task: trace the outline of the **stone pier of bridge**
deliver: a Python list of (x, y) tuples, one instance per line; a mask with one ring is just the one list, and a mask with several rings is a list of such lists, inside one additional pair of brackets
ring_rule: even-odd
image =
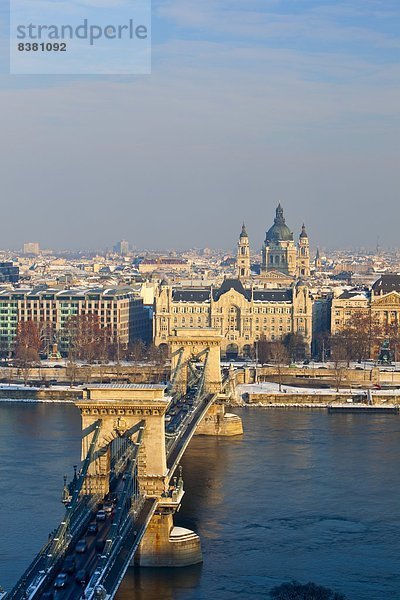
[(174, 391), (182, 394), (186, 393), (189, 377), (188, 362), (197, 357), (205, 366), (205, 380), (204, 387), (205, 393), (216, 394), (216, 399), (199, 425), (196, 430), (196, 435), (234, 436), (243, 434), (242, 420), (237, 415), (227, 412), (225, 406), (226, 396), (223, 392), (220, 360), (221, 354), (221, 343), (223, 338), (215, 328), (193, 328), (189, 329), (177, 328), (169, 338), (169, 343), (171, 355), (171, 372), (176, 374), (174, 381)]
[(94, 434), (93, 427), (100, 419), (101, 423), (94, 453), (94, 459), (90, 465), (82, 494), (94, 494), (104, 497), (109, 491), (112, 441), (144, 422), (143, 437), (137, 459), (137, 481), (140, 492), (144, 497), (157, 499), (157, 508), (150, 521), (134, 560), (135, 564), (142, 566), (163, 567), (176, 567), (192, 565), (202, 561), (201, 543), (199, 537), (192, 531), (174, 527), (173, 515), (179, 509), (183, 494), (183, 482), (180, 478), (178, 486), (171, 486), (171, 475), (167, 469), (165, 438), (165, 414), (171, 398), (165, 395), (165, 385), (142, 384), (106, 385), (89, 386), (85, 391), (83, 399), (76, 402), (82, 416), (82, 460), (86, 456)]

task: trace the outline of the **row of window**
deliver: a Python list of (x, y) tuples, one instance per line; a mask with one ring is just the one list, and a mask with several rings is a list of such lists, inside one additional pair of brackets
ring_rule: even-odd
[[(260, 322), (273, 324), (276, 322), (283, 323), (285, 319), (280, 318), (275, 321), (275, 317), (269, 318), (265, 317), (262, 319), (254, 318), (254, 323), (259, 324)], [(196, 319), (193, 317), (188, 317), (188, 321), (186, 321), (185, 315), (179, 319), (178, 317), (174, 317), (173, 322), (175, 324), (180, 323), (185, 324), (186, 322), (193, 323)], [(232, 323), (239, 326), (239, 320), (234, 317), (230, 317), (232, 318), (228, 318), (228, 323)], [(250, 325), (253, 321), (253, 319), (245, 318), (241, 321), (246, 325)], [(198, 316), (197, 321), (199, 323), (207, 323), (209, 320)], [(217, 318), (213, 318), (213, 325), (221, 325), (221, 320)], [(165, 323), (169, 320), (165, 317), (161, 317), (161, 323)], [(286, 321), (287, 325), (291, 324), (291, 318), (287, 318)], [(300, 321), (304, 320), (301, 317), (299, 320)]]
[[(230, 312), (235, 311), (246, 314), (292, 314), (292, 307), (254, 307), (243, 310), (234, 306), (230, 308)], [(186, 306), (172, 307), (172, 313), (175, 314), (179, 313), (184, 314), (196, 314), (203, 313), (208, 314), (210, 311), (210, 307)], [(217, 313), (221, 314), (226, 311), (222, 308), (213, 308), (213, 314)], [(167, 309), (162, 307), (161, 313), (167, 313)], [(298, 312), (300, 313), (304, 313), (304, 309), (299, 307)]]

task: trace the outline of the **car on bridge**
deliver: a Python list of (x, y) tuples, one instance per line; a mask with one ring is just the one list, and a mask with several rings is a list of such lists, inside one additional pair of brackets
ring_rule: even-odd
[(113, 503), (105, 503), (103, 507), (104, 512), (107, 514), (111, 514), (114, 508), (114, 507)]
[(67, 556), (64, 561), (62, 568), (62, 574), (71, 574), (75, 572), (76, 566), (76, 561), (74, 556)]
[(68, 583), (68, 577), (66, 573), (60, 573), (56, 578), (54, 584), (54, 588), (59, 589), (66, 587)]
[(107, 513), (102, 509), (98, 511), (96, 515), (96, 520), (99, 521), (105, 521), (107, 517)]
[(87, 543), (86, 539), (82, 539), (78, 541), (75, 548), (76, 553), (80, 553), (81, 554), (86, 552), (87, 550)]
[(93, 522), (91, 523), (90, 523), (87, 530), (87, 534), (90, 535), (96, 535), (98, 531), (98, 526), (97, 522)]
[(96, 540), (95, 545), (96, 551), (99, 553), (103, 551), (106, 543), (106, 539), (105, 537)]
[(76, 572), (75, 581), (80, 584), (86, 584), (88, 580), (88, 573), (86, 569), (83, 568)]
[(175, 429), (175, 425), (173, 423), (169, 423), (166, 428), (167, 433), (174, 433)]

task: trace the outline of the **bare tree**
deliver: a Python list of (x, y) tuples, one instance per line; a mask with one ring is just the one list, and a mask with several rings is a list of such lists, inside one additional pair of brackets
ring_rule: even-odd
[(146, 352), (148, 360), (157, 364), (161, 364), (162, 361), (163, 363), (162, 353), (159, 347), (157, 346), (153, 343), (151, 343), (147, 348), (147, 352)]
[(331, 359), (333, 363), (336, 391), (338, 392), (343, 379), (344, 374), (344, 370), (346, 366), (348, 359), (348, 351), (346, 347), (343, 343), (343, 338), (339, 335), (337, 336), (333, 336), (331, 342)]
[(31, 368), (34, 364), (39, 362), (39, 355), (40, 343), (39, 330), (37, 324), (32, 321), (23, 321), (18, 324), (17, 336), (16, 336), (14, 353), (17, 366), (21, 369), (25, 385), (27, 385)]
[(306, 346), (303, 335), (298, 333), (291, 333), (286, 336), (283, 342), (288, 352), (292, 362), (295, 362), (300, 360), (304, 360), (306, 356)]
[(75, 359), (80, 359), (91, 363), (95, 360), (101, 360), (108, 356), (109, 347), (111, 342), (111, 334), (109, 328), (101, 328), (98, 316), (93, 314), (79, 315), (70, 317), (67, 322), (64, 329), (65, 336), (67, 340), (70, 354)]
[(380, 345), (379, 340), (385, 339), (385, 328), (381, 326), (376, 316), (370, 311), (366, 312), (361, 310), (352, 314), (342, 329), (335, 335), (335, 339), (341, 339), (341, 344), (344, 350), (341, 358), (349, 364), (351, 360), (356, 360), (360, 362), (364, 359), (373, 357), (371, 356), (376, 353)]
[(44, 321), (39, 323), (38, 327), (40, 343), (40, 354), (44, 355), (48, 357), (52, 350), (56, 337), (54, 323)]
[(281, 341), (271, 342), (270, 351), (270, 355), (271, 361), (275, 366), (277, 370), (278, 374), (279, 391), (282, 392), (282, 379), (283, 369), (290, 363), (290, 358), (288, 350), (285, 346)]
[(399, 351), (400, 349), (400, 330), (399, 323), (396, 321), (385, 324), (383, 328), (383, 337), (388, 341), (391, 354), (395, 361), (400, 357)]
[(142, 360), (144, 356), (146, 347), (143, 341), (138, 339), (133, 342), (134, 343), (130, 345), (129, 350), (129, 358), (134, 362), (138, 362)]
[(323, 363), (330, 352), (331, 335), (328, 331), (324, 331), (319, 333), (314, 337), (313, 342), (313, 355), (317, 357), (318, 360), (322, 360)]
[(262, 335), (259, 340), (255, 342), (257, 351), (258, 361), (262, 364), (264, 364), (271, 361), (271, 346), (272, 342), (268, 341), (264, 334)]

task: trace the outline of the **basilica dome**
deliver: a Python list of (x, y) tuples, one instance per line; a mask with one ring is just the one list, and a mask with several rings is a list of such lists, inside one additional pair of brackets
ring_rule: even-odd
[(293, 241), (293, 234), (285, 223), (285, 219), (283, 215), (283, 210), (281, 205), (279, 204), (276, 210), (276, 215), (273, 226), (269, 229), (266, 233), (265, 243), (271, 242), (288, 241)]

